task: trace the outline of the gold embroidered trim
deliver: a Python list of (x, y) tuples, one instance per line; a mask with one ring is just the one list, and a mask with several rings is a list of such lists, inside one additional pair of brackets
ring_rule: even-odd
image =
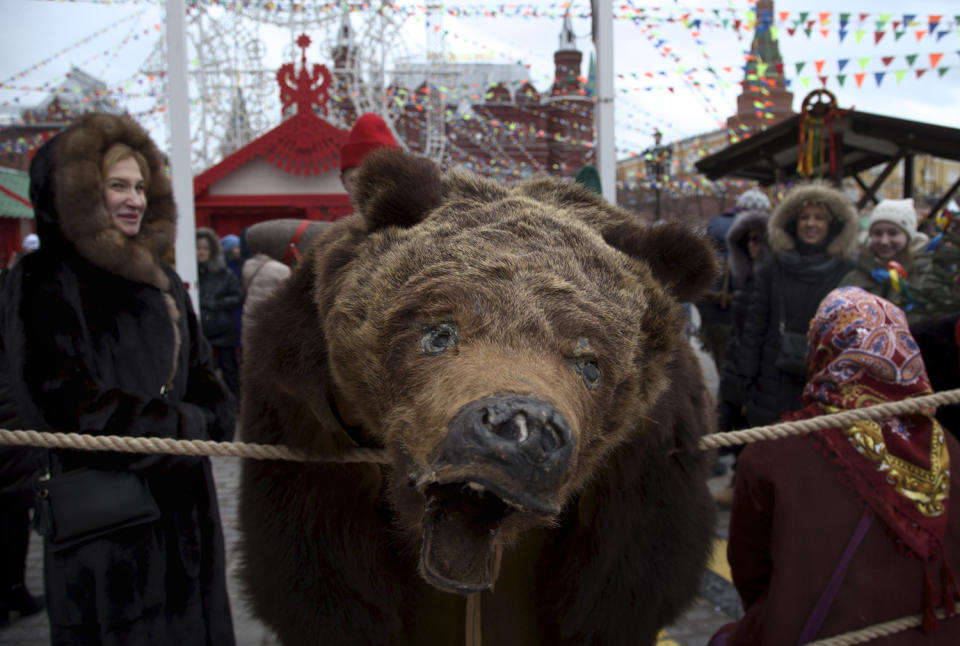
[[(928, 517), (938, 516), (944, 512), (944, 503), (949, 495), (949, 459), (942, 428), (931, 416), (932, 428), (929, 459), (931, 467), (928, 471), (893, 455), (887, 451), (880, 425), (874, 421), (859, 421), (842, 430), (845, 436), (860, 454), (877, 463), (876, 469), (887, 474), (887, 480), (899, 494), (912, 501), (920, 513)], [(830, 406), (824, 406), (830, 412), (840, 412), (841, 408)]]

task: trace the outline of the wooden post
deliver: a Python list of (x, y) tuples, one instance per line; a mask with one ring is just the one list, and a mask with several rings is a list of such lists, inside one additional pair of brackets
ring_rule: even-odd
[(875, 194), (878, 189), (888, 177), (899, 162), (905, 155), (905, 151), (901, 148), (892, 159), (888, 163), (882, 172), (866, 190), (866, 194), (860, 198), (856, 205), (858, 210), (863, 208), (866, 204), (868, 200), (872, 199), (876, 202)]
[(903, 178), (903, 198), (908, 198), (913, 197), (914, 191), (914, 170), (915, 166), (914, 162), (915, 158), (914, 154), (910, 153), (904, 157)]

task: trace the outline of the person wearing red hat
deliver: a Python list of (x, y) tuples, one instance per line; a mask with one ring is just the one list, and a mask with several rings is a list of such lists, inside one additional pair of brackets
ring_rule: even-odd
[(354, 178), (359, 167), (365, 158), (373, 151), (379, 148), (400, 148), (383, 118), (373, 113), (364, 113), (356, 121), (349, 134), (347, 142), (341, 149), (341, 180), (352, 200), (354, 196)]

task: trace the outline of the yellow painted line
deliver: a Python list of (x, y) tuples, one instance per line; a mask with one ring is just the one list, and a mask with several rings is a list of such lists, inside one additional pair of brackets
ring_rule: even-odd
[(658, 634), (656, 646), (679, 646), (678, 642), (677, 642), (668, 636), (665, 629)]
[(732, 583), (732, 576), (730, 567), (727, 558), (727, 539), (716, 538), (713, 545), (713, 550), (708, 562), (708, 567), (711, 571)]

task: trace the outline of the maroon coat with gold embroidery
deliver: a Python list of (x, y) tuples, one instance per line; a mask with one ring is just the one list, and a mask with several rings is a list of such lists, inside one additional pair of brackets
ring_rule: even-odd
[[(858, 497), (840, 483), (835, 466), (820, 452), (813, 438), (804, 436), (752, 444), (743, 451), (738, 462), (736, 490), (732, 509), (728, 555), (735, 583), (747, 613), (740, 621), (723, 627), (717, 634), (728, 633), (726, 646), (796, 644), (806, 622), (828, 582), (863, 513)], [(924, 611), (924, 572), (921, 560), (902, 555), (892, 537), (876, 517), (852, 559), (843, 582), (817, 636), (817, 640)], [(939, 630), (926, 635), (917, 627), (873, 643), (884, 646), (925, 644), (960, 644), (960, 615), (940, 621)], [(944, 544), (947, 561), (956, 573), (960, 570), (960, 469), (951, 470), (951, 509)], [(949, 432), (945, 434), (953, 466), (960, 464), (960, 445)], [(940, 572), (930, 572), (939, 594), (941, 587)]]

